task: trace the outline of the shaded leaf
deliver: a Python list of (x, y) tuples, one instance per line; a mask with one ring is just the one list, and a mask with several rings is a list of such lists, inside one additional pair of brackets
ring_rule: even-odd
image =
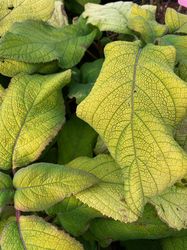
[(186, 250), (187, 248), (187, 236), (183, 236), (185, 237), (176, 237), (164, 239), (161, 241), (162, 245), (162, 249), (165, 250)]
[(1, 172), (0, 173), (0, 208), (1, 208), (10, 201), (10, 200), (13, 196), (14, 191), (13, 189), (12, 180), (10, 176)]
[(165, 18), (165, 22), (168, 27), (170, 33), (183, 33), (187, 34), (187, 16), (176, 11), (175, 9), (171, 8), (167, 8)]
[(148, 197), (158, 195), (185, 175), (187, 170), (187, 156), (173, 138), (174, 127), (183, 119), (186, 113), (187, 103), (187, 88), (186, 83), (176, 76), (173, 71), (175, 60), (175, 51), (173, 47), (148, 45), (142, 49), (139, 42), (122, 42), (118, 41), (110, 44), (105, 47), (105, 52), (106, 58), (99, 77), (88, 97), (79, 104), (77, 111), (77, 115), (95, 129), (99, 134), (108, 148), (112, 156), (121, 167), (124, 177), (124, 194), (127, 205), (134, 214), (134, 218), (142, 213), (143, 207)]
[(62, 200), (66, 197), (68, 197), (90, 187), (98, 182), (98, 180), (95, 176), (83, 171), (73, 169), (69, 168), (59, 165), (48, 163), (36, 163), (20, 170), (16, 173), (13, 180), (13, 184), (16, 189), (14, 198), (15, 208), (22, 211), (38, 211), (46, 209)]
[(70, 81), (71, 72), (69, 70), (62, 73), (45, 76), (35, 75), (31, 76), (23, 74), (17, 76), (12, 79), (3, 101), (0, 112), (0, 135), (1, 139), (0, 148), (0, 168), (5, 169), (20, 167), (28, 164), (38, 158), (45, 147), (58, 132), (64, 122), (64, 109), (62, 97), (60, 91), (60, 89)]
[(44, 221), (43, 219), (36, 216), (21, 216), (19, 220), (19, 227), (16, 222), (12, 222), (8, 224), (3, 231), (1, 241), (1, 246), (2, 250), (13, 250), (11, 249), (22, 250), (44, 249), (57, 250), (83, 250), (81, 244), (64, 232), (59, 230), (50, 224)]
[(50, 19), (49, 21), (48, 19), (48, 23), (52, 25), (53, 26), (58, 27), (62, 27), (66, 25), (68, 25), (68, 18), (64, 8), (64, 4), (62, 0), (56, 0), (55, 3), (55, 7), (52, 15)]
[(80, 119), (76, 117), (75, 117), (68, 121), (67, 121), (60, 133), (58, 139), (58, 163), (63, 164), (67, 163), (80, 156), (88, 156), (92, 157), (93, 155), (93, 149), (96, 142), (97, 137), (97, 133), (86, 123)]
[(18, 23), (14, 24), (8, 33), (4, 36), (0, 42), (0, 56), (1, 58), (17, 60), (18, 61), (23, 61), (29, 63), (42, 63), (49, 62), (54, 60), (58, 60), (60, 64), (63, 68), (67, 68), (71, 67), (75, 65), (80, 61), (86, 50), (94, 40), (96, 34), (96, 30), (93, 30), (90, 26), (86, 25), (84, 20), (80, 17), (79, 21), (74, 24), (70, 25), (60, 28), (56, 28), (52, 26), (47, 25), (46, 23), (34, 21), (26, 21), (22, 23)]

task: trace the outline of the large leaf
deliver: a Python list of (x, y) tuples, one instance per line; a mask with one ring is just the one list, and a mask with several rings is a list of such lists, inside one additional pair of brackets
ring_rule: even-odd
[(127, 26), (127, 20), (132, 4), (132, 2), (125, 2), (119, 1), (121, 2), (108, 3), (104, 5), (95, 4), (89, 3), (85, 5), (85, 10), (83, 13), (83, 17), (87, 18), (88, 16), (87, 22), (98, 27), (101, 31), (112, 31), (118, 33), (129, 33), (130, 31)]
[(15, 205), (16, 209), (23, 211), (37, 211), (46, 209), (62, 200), (66, 197), (68, 197), (73, 194), (79, 193), (81, 191), (90, 187), (98, 182), (98, 180), (95, 176), (83, 171), (73, 169), (69, 168), (59, 165), (47, 163), (36, 163), (20, 170), (16, 173), (13, 180), (13, 184), (16, 189), (14, 200)]
[(165, 18), (165, 22), (168, 27), (170, 33), (174, 33), (172, 32), (179, 33), (183, 33), (187, 34), (187, 16), (183, 14), (179, 13), (175, 10), (172, 8), (167, 8)]
[(68, 166), (86, 171), (98, 177), (99, 183), (96, 185), (75, 195), (79, 200), (91, 207), (97, 210), (104, 215), (111, 217), (116, 220), (119, 220), (125, 222), (129, 220), (135, 220), (138, 218), (129, 211), (126, 205), (123, 189), (123, 178), (121, 169), (109, 155), (99, 155), (93, 159), (86, 157), (80, 157), (66, 165)]
[(4, 97), (5, 93), (5, 89), (3, 88), (1, 84), (0, 85), (0, 106), (2, 104)]
[(101, 217), (102, 215), (97, 211), (89, 207), (85, 204), (84, 204), (80, 201), (74, 197), (72, 195), (72, 197), (64, 199), (63, 201), (48, 209), (47, 213), (51, 216), (57, 215), (57, 219), (65, 230), (75, 236), (78, 236), (82, 234), (87, 230), (89, 226), (89, 222), (93, 219), (97, 217)]
[(187, 248), (187, 236), (183, 236), (185, 237), (175, 237), (164, 239), (161, 241), (162, 247), (163, 250), (186, 250)]
[(0, 172), (0, 208), (6, 204), (10, 199), (11, 198), (12, 198), (14, 191), (13, 192), (12, 178), (11, 180), (10, 176)]
[(157, 195), (164, 191), (167, 187), (171, 186), (185, 175), (187, 171), (187, 156), (173, 138), (173, 129), (176, 125), (185, 116), (187, 105), (187, 88), (186, 83), (176, 76), (173, 72), (173, 68), (175, 61), (175, 51), (173, 47), (148, 45), (142, 49), (139, 42), (122, 42), (118, 41), (110, 44), (105, 47), (105, 52), (106, 58), (101, 73), (88, 97), (78, 106), (77, 115), (82, 119), (90, 124), (100, 135), (106, 144), (112, 156), (121, 167), (124, 177), (124, 190), (125, 200), (128, 206), (136, 216), (141, 214), (142, 210), (147, 198)]
[(18, 23), (14, 24), (8, 33), (4, 36), (0, 42), (0, 57), (7, 59), (12, 59), (29, 63), (39, 63), (52, 61), (57, 59), (62, 67), (67, 68), (71, 67), (79, 62), (87, 48), (92, 43), (94, 39), (96, 34), (96, 30), (93, 30), (90, 26), (86, 25), (84, 20), (80, 17), (79, 21), (74, 24), (66, 26), (61, 28), (57, 28), (50, 26), (45, 23), (36, 21), (26, 21), (22, 23)]
[(12, 222), (7, 225), (3, 231), (1, 241), (1, 250), (13, 250), (11, 249), (19, 250), (33, 250), (33, 249), (37, 250), (41, 249), (52, 250), (84, 250), (80, 243), (68, 235), (63, 231), (58, 230), (58, 229), (46, 222), (41, 218), (34, 216), (21, 216), (19, 219), (19, 224)]
[(77, 157), (82, 156), (87, 156), (92, 157), (93, 155), (93, 149), (96, 142), (97, 136), (97, 134), (88, 124), (76, 117), (74, 117), (65, 124), (58, 138), (58, 163), (63, 164), (67, 163), (73, 160)]
[(5, 169), (20, 167), (28, 164), (38, 158), (38, 157), (45, 147), (57, 133), (61, 127), (64, 121), (64, 110), (62, 97), (59, 90), (70, 81), (71, 72), (68, 70), (67, 72), (45, 76), (35, 75), (31, 76), (23, 74), (17, 76), (13, 78), (4, 98), (0, 112), (0, 136), (1, 140), (0, 147), (0, 168)]
[(151, 199), (151, 203), (156, 207), (158, 214), (162, 220), (163, 219), (170, 227), (179, 229), (180, 230), (183, 228), (187, 228), (187, 215), (186, 217), (187, 211), (187, 187), (183, 187), (173, 186), (173, 187), (169, 189), (164, 193), (159, 196), (154, 197)]
[(2, 0), (0, 3), (0, 36), (2, 36), (5, 32), (9, 30), (11, 26), (14, 22), (21, 21), (29, 19), (41, 20), (45, 21), (49, 19), (51, 16), (54, 9), (54, 4), (55, 0), (47, 0), (49, 1), (43, 0), (39, 0), (41, 1), (35, 0)]

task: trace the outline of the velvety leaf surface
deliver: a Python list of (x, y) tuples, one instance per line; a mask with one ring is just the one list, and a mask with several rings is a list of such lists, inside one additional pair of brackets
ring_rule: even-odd
[(187, 16), (184, 14), (178, 13), (175, 9), (171, 8), (167, 8), (165, 18), (165, 22), (168, 27), (170, 33), (174, 33), (172, 32), (179, 33), (183, 33), (187, 34)]
[(0, 56), (1, 58), (17, 60), (18, 61), (23, 61), (29, 63), (42, 63), (52, 61), (57, 59), (63, 68), (69, 68), (77, 64), (81, 59), (84, 54), (85, 50), (90, 46), (94, 39), (96, 34), (96, 30), (93, 30), (90, 26), (86, 25), (85, 21), (81, 17), (79, 21), (74, 24), (70, 25), (60, 28), (56, 28), (45, 23), (36, 21), (29, 20), (22, 23), (18, 23), (14, 24), (7, 34), (3, 38), (0, 42)]
[(83, 250), (83, 248), (79, 242), (78, 242), (63, 231), (59, 230), (53, 226), (43, 220), (43, 219), (36, 216), (21, 216), (19, 220), (19, 227), (16, 222), (11, 222), (3, 231), (1, 241), (1, 246), (2, 250), (32, 250), (48, 249), (53, 250)]
[(82, 119), (87, 122), (98, 132), (108, 148), (112, 156), (121, 167), (124, 177), (124, 194), (127, 206), (134, 213), (135, 217), (142, 213), (143, 206), (146, 202), (147, 197), (151, 197), (159, 194), (179, 180), (186, 174), (187, 168), (187, 156), (173, 138), (173, 129), (184, 117), (186, 113), (187, 103), (187, 87), (186, 83), (176, 76), (173, 71), (173, 67), (175, 62), (175, 51), (173, 47), (148, 45), (142, 49), (139, 42), (122, 42), (118, 41), (110, 44), (105, 47), (105, 52), (106, 58), (99, 77), (87, 98), (78, 106), (77, 115)]
[(0, 208), (2, 208), (13, 196), (14, 191), (13, 190), (12, 180), (10, 176), (6, 174), (0, 172)]
[(70, 81), (71, 71), (67, 71), (65, 72), (46, 76), (34, 75), (30, 76), (25, 74), (21, 74), (16, 76), (12, 79), (3, 101), (0, 112), (0, 136), (1, 140), (0, 147), (0, 168), (5, 169), (20, 167), (28, 164), (38, 158), (38, 157), (45, 147), (57, 133), (61, 127), (64, 121), (64, 111), (63, 100), (60, 91), (60, 89)]
[(13, 180), (13, 184), (16, 189), (14, 200), (15, 205), (16, 209), (23, 211), (38, 211), (46, 209), (65, 198), (77, 193), (94, 185), (99, 181), (95, 176), (83, 171), (77, 170), (60, 165), (53, 164), (47, 163), (36, 163), (20, 170), (16, 173)]
[(88, 189), (81, 192), (75, 195), (79, 200), (91, 207), (97, 210), (104, 215), (111, 217), (116, 220), (119, 220), (125, 222), (129, 220), (135, 220), (138, 218), (127, 208), (123, 190), (123, 178), (122, 174), (121, 169), (109, 155), (99, 155), (93, 159), (86, 157), (80, 157), (67, 164), (67, 166), (86, 171), (98, 177), (99, 181), (97, 185), (93, 186)]
[(96, 142), (97, 137), (97, 133), (86, 123), (80, 119), (76, 117), (75, 117), (68, 121), (67, 121), (60, 133), (58, 139), (58, 163), (63, 164), (65, 164), (80, 156), (87, 156), (92, 157), (93, 155), (93, 149)]
[(85, 204), (84, 204), (80, 201), (74, 197), (72, 195), (72, 197), (64, 199), (63, 201), (55, 205), (47, 210), (47, 213), (51, 216), (57, 215), (57, 218), (63, 228), (68, 232), (75, 236), (78, 236), (82, 234), (87, 230), (89, 226), (89, 222), (94, 218), (102, 216), (99, 212), (89, 207)]
[(187, 228), (187, 215), (186, 217), (187, 211), (187, 187), (183, 187), (173, 186), (164, 193), (159, 196), (153, 197), (150, 202), (154, 205), (157, 210), (159, 217), (163, 220), (171, 227), (180, 230), (183, 228)]
[(164, 239), (161, 241), (162, 245), (162, 249), (165, 250), (186, 250), (187, 248), (187, 236), (183, 237), (171, 238)]
[(43, 0), (13, 0), (2, 0), (0, 3), (0, 36), (1, 36), (10, 29), (11, 25), (15, 22), (21, 21), (29, 19), (40, 20), (46, 21), (50, 18), (53, 12), (54, 8), (54, 4), (55, 0), (47, 0), (49, 1)]
[(85, 5), (85, 10), (83, 13), (83, 17), (88, 18), (87, 22), (92, 24), (92, 25), (96, 26), (102, 31), (112, 31), (118, 33), (125, 33), (125, 34), (130, 32), (127, 26), (127, 18), (129, 14), (132, 4), (132, 2), (126, 2), (118, 1), (120, 2), (109, 3), (102, 5), (89, 3)]

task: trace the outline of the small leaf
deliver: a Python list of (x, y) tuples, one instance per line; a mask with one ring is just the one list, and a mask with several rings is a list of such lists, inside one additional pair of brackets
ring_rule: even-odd
[(55, 0), (47, 0), (49, 1), (41, 0), (42, 1), (34, 0), (9, 0), (7, 1), (3, 0), (0, 4), (0, 36), (1, 36), (10, 29), (11, 25), (15, 22), (21, 21), (29, 19), (40, 20), (47, 21), (51, 16), (54, 8), (54, 4)]
[(176, 11), (175, 9), (171, 8), (167, 8), (165, 18), (165, 22), (169, 29), (169, 33), (182, 33), (187, 34), (187, 16)]
[(79, 156), (88, 156), (92, 157), (93, 155), (93, 149), (96, 142), (97, 136), (97, 134), (88, 124), (76, 117), (74, 117), (74, 118), (68, 121), (64, 126), (58, 138), (58, 163), (63, 164), (67, 163)]
[(36, 216), (21, 216), (19, 220), (19, 227), (16, 222), (12, 222), (7, 225), (3, 231), (1, 241), (1, 246), (2, 250), (13, 250), (11, 249), (22, 250), (44, 249), (57, 250), (83, 250), (81, 244), (64, 232), (59, 230), (50, 224), (44, 221), (43, 219)]
[(155, 207), (158, 213), (159, 217), (163, 220), (171, 227), (180, 230), (184, 228), (187, 228), (187, 216), (186, 218), (187, 210), (187, 188), (183, 187), (173, 186), (162, 194), (158, 196), (152, 198), (150, 201)]
[(128, 210), (123, 192), (123, 178), (122, 174), (121, 169), (109, 155), (99, 155), (93, 159), (86, 157), (81, 157), (76, 159), (68, 164), (67, 166), (83, 170), (95, 175), (100, 180), (98, 184), (94, 186), (75, 195), (79, 200), (91, 207), (97, 210), (104, 215), (111, 217), (116, 220), (119, 220), (125, 222), (129, 220), (135, 220), (138, 218)]
[(178, 68), (179, 70), (179, 74), (180, 78), (187, 82), (187, 57), (186, 60), (181, 60)]
[(38, 211), (46, 209), (62, 200), (66, 197), (68, 197), (90, 187), (98, 182), (98, 179), (93, 175), (86, 172), (65, 167), (61, 165), (52, 164), (48, 163), (36, 163), (20, 170), (16, 173), (13, 180), (13, 184), (16, 189), (14, 200), (16, 209), (23, 211)]
[(175, 47), (176, 49), (177, 57), (177, 61), (182, 61), (187, 60), (187, 36), (171, 35), (166, 35), (161, 38), (160, 37), (159, 44), (162, 45), (171, 45)]
[(136, 217), (142, 213), (143, 207), (146, 202), (147, 198), (160, 194), (167, 188), (186, 175), (187, 169), (187, 156), (174, 139), (173, 135), (174, 129), (186, 114), (187, 104), (187, 87), (186, 83), (176, 76), (173, 70), (175, 62), (175, 49), (170, 46), (157, 46), (150, 44), (142, 48), (139, 42), (128, 42), (119, 41), (108, 44), (105, 48), (106, 58), (99, 77), (87, 98), (83, 100), (77, 109), (77, 115), (96, 130), (103, 140), (117, 164), (121, 167), (124, 177), (124, 194), (127, 205)]
[(12, 59), (18, 61), (23, 61), (29, 63), (42, 63), (49, 62), (54, 60), (58, 60), (60, 64), (63, 68), (69, 68), (75, 65), (80, 61), (86, 50), (94, 40), (96, 34), (96, 30), (93, 30), (90, 26), (86, 25), (84, 20), (81, 17), (77, 23), (60, 28), (56, 28), (45, 23), (36, 21), (26, 21), (21, 23), (17, 23), (13, 25), (9, 32), (1, 39), (0, 44), (0, 57), (6, 59)]
[(70, 72), (69, 70), (65, 72), (57, 74), (45, 76), (35, 75), (31, 76), (23, 74), (17, 76), (12, 79), (3, 101), (0, 112), (0, 136), (1, 140), (0, 147), (0, 168), (5, 169), (20, 167), (28, 164), (38, 158), (45, 147), (58, 132), (64, 121), (64, 112), (63, 101), (59, 90), (70, 81)]
[(88, 18), (86, 23), (90, 23), (93, 25), (98, 27), (100, 31), (112, 31), (118, 33), (129, 33), (130, 31), (127, 26), (127, 20), (132, 4), (131, 2), (123, 2), (119, 1), (121, 2), (108, 3), (104, 5), (95, 4), (89, 3), (85, 5), (85, 10), (83, 13), (83, 17)]
[(161, 243), (162, 245), (162, 249), (165, 250), (186, 250), (187, 248), (187, 236), (183, 236), (185, 237), (174, 237), (170, 238), (162, 239)]
[(13, 196), (14, 191), (13, 190), (12, 180), (9, 175), (5, 174), (1, 172), (0, 173), (0, 208), (1, 208), (8, 203)]
[(47, 213), (51, 216), (57, 215), (57, 219), (58, 219), (62, 227), (68, 232), (75, 236), (78, 236), (82, 234), (88, 229), (89, 223), (91, 220), (97, 217), (101, 217), (102, 215), (97, 211), (89, 207), (85, 204), (84, 204), (80, 201), (74, 197), (70, 197), (63, 200), (62, 202), (55, 205), (47, 210)]
[(62, 0), (56, 0), (55, 3), (55, 8), (51, 17), (48, 21), (49, 24), (55, 27), (62, 27), (66, 25), (68, 25), (68, 18), (64, 8), (64, 4)]

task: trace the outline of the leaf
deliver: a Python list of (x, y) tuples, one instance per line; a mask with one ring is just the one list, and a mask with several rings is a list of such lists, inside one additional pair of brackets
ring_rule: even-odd
[(176, 140), (183, 149), (187, 152), (187, 116), (179, 125), (176, 129), (175, 134), (175, 138)]
[(171, 35), (166, 35), (161, 38), (160, 37), (159, 44), (162, 45), (171, 45), (175, 47), (176, 49), (177, 57), (177, 61), (180, 61), (187, 60), (187, 36)]
[(118, 33), (129, 33), (130, 31), (127, 26), (127, 20), (132, 4), (132, 2), (123, 2), (119, 1), (121, 2), (108, 3), (104, 5), (95, 4), (89, 3), (85, 5), (85, 10), (83, 13), (83, 18), (88, 18), (86, 23), (90, 23), (95, 26), (99, 28), (100, 31), (112, 31)]
[(110, 219), (106, 218), (102, 218), (94, 219), (91, 223), (89, 230), (92, 236), (93, 237), (103, 245), (107, 245), (114, 241), (121, 241), (143, 239), (159, 239), (171, 236), (184, 235), (186, 234), (186, 230), (177, 231), (170, 228), (164, 223), (160, 221), (156, 213), (151, 206), (146, 206), (143, 216), (136, 222), (132, 223), (124, 223)]
[(180, 78), (187, 82), (187, 59), (182, 61), (181, 61), (179, 65), (179, 74)]
[(83, 248), (79, 242), (78, 242), (63, 231), (59, 230), (50, 224), (46, 222), (41, 218), (36, 216), (21, 216), (19, 220), (19, 227), (16, 222), (12, 222), (4, 228), (1, 240), (1, 246), (2, 250), (10, 250), (14, 249), (25, 250), (23, 249), (31, 250), (35, 249), (66, 250), (66, 249), (71, 250), (83, 250)]
[(165, 250), (186, 250), (187, 248), (187, 236), (183, 236), (185, 237), (176, 237), (163, 239), (161, 242), (162, 244), (162, 249)]
[(96, 146), (95, 144), (94, 152), (96, 155), (101, 154), (108, 154), (109, 152), (106, 146), (100, 136), (98, 136)]
[(167, 8), (165, 18), (165, 22), (168, 27), (169, 31), (169, 33), (182, 33), (187, 34), (187, 16), (176, 11), (175, 9), (171, 8)]
[(76, 0), (79, 4), (83, 6), (88, 3), (93, 3), (98, 4), (102, 1), (98, 0)]
[(180, 230), (184, 228), (187, 228), (187, 216), (186, 218), (187, 210), (187, 188), (183, 187), (173, 186), (162, 194), (158, 196), (151, 198), (150, 202), (154, 205), (158, 213), (159, 217), (163, 220), (171, 227)]
[(86, 172), (65, 167), (61, 165), (54, 164), (48, 163), (36, 163), (20, 170), (16, 173), (13, 180), (13, 184), (16, 189), (14, 200), (15, 205), (16, 209), (23, 211), (38, 211), (46, 209), (62, 200), (66, 197), (68, 197), (90, 187), (98, 182), (98, 178)]
[(130, 219), (135, 220), (137, 219), (128, 209), (126, 205), (125, 200), (123, 189), (123, 178), (120, 167), (116, 164), (114, 160), (108, 155), (99, 155), (93, 159), (86, 157), (80, 157), (71, 162), (67, 164), (67, 166), (86, 171), (94, 175), (99, 179), (99, 183), (96, 185), (75, 195), (80, 201), (88, 205), (88, 206), (97, 210), (104, 215), (111, 218), (125, 222)]
[(5, 93), (5, 89), (3, 88), (1, 84), (0, 85), (0, 106), (2, 104), (4, 97)]
[(74, 197), (72, 195), (72, 197), (64, 199), (63, 201), (55, 205), (47, 210), (47, 213), (51, 216), (57, 215), (57, 219), (58, 219), (62, 227), (68, 232), (75, 236), (79, 236), (85, 232), (88, 228), (89, 226), (89, 222), (93, 219), (97, 217), (101, 217), (102, 215), (97, 211), (89, 207)]
[(72, 98), (76, 98), (76, 103), (79, 104), (87, 97), (91, 90), (94, 84), (92, 83), (85, 84), (77, 83), (73, 83), (73, 84), (69, 86), (69, 92), (68, 97), (72, 99)]
[(122, 169), (124, 180), (124, 194), (127, 205), (135, 216), (141, 215), (146, 199), (159, 194), (179, 180), (187, 173), (187, 156), (173, 138), (173, 128), (182, 120), (186, 113), (187, 103), (187, 85), (173, 73), (173, 68), (175, 61), (175, 51), (173, 47), (157, 46), (150, 44), (141, 49), (139, 42), (122, 42), (118, 41), (110, 44), (105, 47), (105, 52), (106, 58), (99, 77), (88, 97), (78, 106), (77, 115), (95, 129), (104, 141), (112, 156)]
[(13, 196), (14, 191), (13, 190), (12, 180), (9, 175), (5, 174), (1, 172), (0, 173), (0, 208), (1, 208), (8, 203)]
[(55, 8), (51, 17), (48, 21), (49, 24), (55, 27), (62, 27), (66, 25), (68, 25), (68, 18), (64, 8), (64, 4), (62, 0), (56, 0), (55, 3)]
[(80, 156), (88, 156), (92, 157), (93, 155), (93, 149), (96, 142), (97, 136), (97, 134), (88, 124), (76, 117), (74, 117), (65, 124), (59, 135), (58, 140), (58, 163), (63, 164), (65, 164)]
[(13, 78), (4, 98), (0, 112), (0, 136), (1, 140), (0, 147), (0, 169), (6, 169), (15, 168), (24, 166), (37, 159), (45, 147), (58, 132), (64, 122), (64, 112), (63, 101), (59, 90), (70, 81), (70, 72), (69, 70), (65, 72), (46, 76), (35, 75), (31, 76), (24, 74), (18, 75)]
[(128, 18), (128, 26), (130, 29), (139, 33), (144, 41), (147, 43), (155, 42), (154, 41), (155, 39), (162, 36), (166, 33), (167, 29), (167, 27), (156, 22), (155, 19), (155, 8), (153, 9), (154, 11), (144, 8), (142, 7), (144, 6), (138, 6), (137, 4), (133, 4), (131, 11)]
[(52, 14), (54, 8), (54, 4), (55, 0), (51, 0), (47, 1), (43, 0), (40, 1), (36, 0), (7, 0), (2, 0), (0, 4), (0, 36), (1, 36), (7, 32), (10, 28), (14, 22), (23, 21), (28, 19), (41, 20), (45, 21), (49, 19)]
[(75, 65), (80, 61), (86, 50), (91, 44), (94, 39), (96, 34), (96, 30), (93, 30), (90, 26), (86, 25), (84, 20), (80, 17), (79, 21), (74, 24), (66, 26), (61, 28), (57, 28), (50, 26), (45, 23), (36, 21), (26, 21), (21, 23), (17, 23), (13, 25), (9, 32), (4, 36), (0, 42), (0, 57), (6, 59), (11, 59), (19, 61), (23, 61), (29, 63), (42, 63), (49, 62), (54, 60), (58, 60), (60, 64), (63, 68), (69, 68)]
[(159, 240), (132, 240), (124, 242), (125, 247), (127, 247), (124, 249), (129, 250), (163, 250), (162, 248)]

